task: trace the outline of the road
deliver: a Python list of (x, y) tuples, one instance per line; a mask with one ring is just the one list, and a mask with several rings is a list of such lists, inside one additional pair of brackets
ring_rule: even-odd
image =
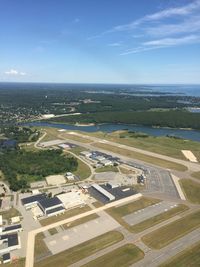
[[(187, 167), (189, 171), (190, 170), (194, 172), (199, 171), (200, 171), (200, 164), (191, 162), (184, 160), (178, 159), (171, 157), (163, 155), (157, 153), (144, 150), (133, 147), (127, 146), (128, 145), (119, 144), (115, 142), (104, 140), (99, 138), (81, 134), (80, 133), (76, 133), (74, 134), (83, 138), (87, 138), (91, 140), (90, 146), (94, 142), (98, 142), (114, 146), (132, 151), (136, 152), (153, 157), (156, 157), (164, 160), (169, 161), (176, 163), (181, 164)], [(64, 134), (65, 133), (61, 134), (60, 133), (59, 137), (65, 139)]]

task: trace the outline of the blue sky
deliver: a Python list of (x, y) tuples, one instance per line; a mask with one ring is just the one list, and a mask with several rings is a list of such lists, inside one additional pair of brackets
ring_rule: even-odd
[(100, 0), (0, 0), (0, 81), (60, 82), (95, 83), (200, 83), (200, 0)]

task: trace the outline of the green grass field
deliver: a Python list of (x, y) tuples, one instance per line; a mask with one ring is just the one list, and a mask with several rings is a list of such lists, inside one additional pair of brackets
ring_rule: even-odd
[(9, 209), (10, 210), (0, 212), (0, 216), (1, 214), (4, 220), (9, 220), (12, 218), (10, 217), (21, 216), (21, 213), (17, 210), (14, 208), (13, 208)]
[(180, 179), (180, 184), (184, 191), (187, 199), (191, 202), (196, 204), (200, 204), (200, 183), (195, 182), (189, 179), (182, 179), (181, 181)]
[(143, 197), (138, 200), (132, 202), (122, 206), (118, 207), (111, 208), (107, 210), (107, 213), (110, 215), (123, 226), (128, 230), (131, 232), (133, 232), (132, 226), (125, 222), (122, 217), (128, 214), (132, 213), (136, 211), (160, 202), (160, 201), (161, 200), (149, 198)]
[(36, 235), (35, 240), (34, 255), (35, 257), (45, 254), (49, 252), (48, 248), (45, 243), (43, 239), (45, 238), (44, 234), (42, 233), (40, 233)]
[(187, 167), (183, 165), (176, 163), (158, 158), (150, 156), (140, 153), (126, 149), (120, 148), (116, 146), (105, 144), (100, 143), (96, 143), (92, 145), (100, 148), (111, 151), (118, 154), (136, 159), (152, 164), (168, 169), (173, 169), (179, 171), (186, 171), (187, 169)]
[(16, 261), (11, 263), (1, 264), (1, 267), (24, 267), (25, 265), (25, 261), (22, 257), (22, 259), (16, 260)]
[(108, 133), (99, 132), (91, 133), (80, 133), (82, 134), (89, 135), (100, 138), (130, 146), (145, 150), (172, 157), (187, 160), (184, 156), (181, 151), (182, 149), (191, 150), (195, 155), (200, 162), (200, 143), (198, 142), (188, 140), (171, 138), (162, 136), (163, 137), (148, 136), (144, 136), (136, 134), (128, 133), (128, 131), (114, 131), (116, 132)]
[(197, 179), (200, 179), (200, 172), (195, 172), (192, 174), (192, 178), (193, 177)]
[(97, 173), (106, 172), (118, 172), (118, 168), (115, 166), (105, 166), (107, 167), (103, 167), (95, 169), (96, 174)]
[(61, 214), (57, 216), (52, 216), (48, 218), (43, 219), (39, 221), (42, 226), (44, 226), (60, 221), (71, 217), (90, 210), (91, 209), (87, 206), (83, 206), (85, 207), (81, 207), (75, 208), (65, 212), (64, 214)]
[(78, 167), (76, 171), (72, 173), (77, 176), (82, 180), (83, 180), (89, 177), (91, 174), (90, 168), (83, 162), (81, 160), (77, 159), (78, 163)]
[(132, 213), (136, 211), (152, 205), (160, 202), (162, 200), (150, 198), (145, 197), (141, 197), (141, 198), (137, 200), (124, 205), (119, 207), (113, 208), (111, 209), (117, 214), (122, 217), (128, 214)]
[(200, 266), (200, 243), (198, 243), (191, 247), (190, 247), (179, 253), (168, 261), (163, 263), (158, 267), (172, 267), (170, 266), (177, 267), (195, 267)]
[(160, 214), (146, 220), (142, 222), (132, 226), (131, 227), (134, 232), (141, 232), (155, 225), (171, 218), (189, 209), (189, 207), (183, 204), (179, 204), (181, 205), (176, 205), (178, 206)]
[(66, 229), (70, 229), (68, 228), (74, 227), (76, 226), (87, 222), (98, 218), (99, 217), (98, 215), (94, 213), (94, 214), (89, 215), (82, 218), (74, 221), (70, 223), (66, 224), (65, 224), (62, 226)]
[(143, 242), (148, 246), (151, 248), (155, 249), (159, 249), (163, 247), (164, 247), (170, 243), (192, 231), (200, 227), (200, 211), (193, 213), (182, 218), (178, 220), (160, 228), (142, 237)]
[(102, 267), (100, 266), (109, 267), (127, 267), (133, 264), (142, 259), (143, 259), (144, 255), (143, 251), (141, 250), (136, 246), (132, 244), (127, 244), (123, 246), (96, 259), (92, 261), (87, 264), (83, 265), (83, 267)]
[(41, 261), (34, 264), (34, 267), (53, 267), (57, 266), (60, 267), (64, 266), (68, 266), (80, 260), (97, 252), (98, 251), (108, 247), (120, 241), (124, 238), (122, 234), (116, 231), (111, 231), (81, 244), (62, 252), (53, 256), (51, 256)]

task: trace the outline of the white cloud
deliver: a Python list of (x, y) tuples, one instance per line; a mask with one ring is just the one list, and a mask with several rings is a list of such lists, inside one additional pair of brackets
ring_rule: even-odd
[(145, 22), (149, 22), (156, 21), (174, 16), (183, 16), (196, 12), (200, 9), (200, 0), (197, 0), (187, 5), (180, 7), (174, 8), (170, 8), (163, 10), (162, 11), (147, 15), (137, 20), (131, 22), (131, 23), (119, 25), (114, 27), (114, 28), (107, 32), (124, 31), (131, 30), (139, 26), (143, 23)]
[(163, 48), (172, 47), (176, 46), (189, 44), (200, 43), (200, 35), (188, 35), (190, 36), (186, 36), (179, 38), (167, 38), (149, 41), (142, 43), (142, 45), (140, 46), (135, 48), (129, 49), (121, 53), (121, 55), (125, 55), (138, 53), (153, 50)]
[(122, 43), (120, 42), (114, 42), (116, 43), (111, 43), (107, 45), (113, 47), (118, 47), (122, 46)]
[(195, 43), (200, 41), (200, 36), (196, 35), (191, 35), (187, 36), (179, 38), (167, 38), (156, 40), (148, 41), (143, 43), (144, 46), (171, 46), (183, 44), (190, 44), (195, 42)]
[(21, 72), (15, 69), (11, 69), (8, 71), (3, 72), (7, 75), (14, 76), (24, 76), (27, 74), (25, 72)]
[(162, 24), (155, 27), (150, 27), (145, 29), (146, 33), (149, 35), (154, 36), (164, 36), (185, 33), (190, 32), (196, 32), (200, 31), (200, 16), (194, 16), (193, 18), (187, 19), (180, 23), (174, 24)]

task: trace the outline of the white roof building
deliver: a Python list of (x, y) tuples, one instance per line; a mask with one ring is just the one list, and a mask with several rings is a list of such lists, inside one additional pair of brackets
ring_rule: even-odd
[(108, 166), (113, 165), (112, 161), (105, 159), (106, 160), (102, 160), (101, 163), (102, 164), (105, 166)]
[(89, 151), (83, 151), (79, 153), (81, 154), (80, 155), (87, 157), (89, 157), (93, 154)]
[(85, 203), (83, 199), (82, 200), (81, 196), (79, 192), (72, 191), (72, 192), (65, 193), (63, 194), (57, 195), (57, 197), (62, 203), (65, 208), (65, 209), (69, 209), (77, 206), (85, 205)]

